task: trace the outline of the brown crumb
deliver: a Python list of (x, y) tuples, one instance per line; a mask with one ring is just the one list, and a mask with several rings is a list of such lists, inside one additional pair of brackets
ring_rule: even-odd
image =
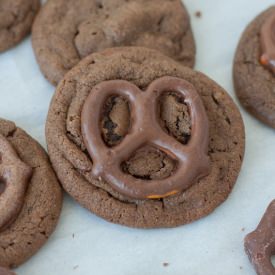
[(197, 11), (196, 10), (195, 15), (197, 18), (201, 18), (202, 16), (202, 12), (201, 11)]
[(240, 266), (240, 270), (244, 269), (242, 268), (244, 267)]
[(241, 230), (243, 233), (245, 230), (244, 226)]
[(165, 267), (169, 266), (169, 263), (165, 262), (163, 264), (164, 268)]

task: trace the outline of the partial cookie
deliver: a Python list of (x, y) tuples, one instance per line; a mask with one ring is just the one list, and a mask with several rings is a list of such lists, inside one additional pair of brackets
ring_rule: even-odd
[[(227, 198), (233, 187), (239, 174), (244, 152), (244, 126), (238, 109), (226, 92), (214, 82), (202, 74), (182, 66), (178, 63), (154, 50), (133, 48), (114, 48), (90, 55), (68, 73), (60, 83), (52, 100), (47, 119), (46, 134), (49, 154), (55, 170), (64, 188), (75, 200), (95, 214), (109, 221), (133, 227), (147, 228), (158, 227), (172, 227), (192, 222), (210, 213)], [(193, 177), (190, 181), (185, 181), (184, 166), (178, 166), (177, 156), (197, 139), (193, 131), (195, 127), (203, 143), (198, 145), (199, 153), (197, 160), (206, 170), (202, 170), (200, 181)], [(158, 123), (152, 122), (151, 118), (141, 126), (140, 120), (145, 118), (142, 112), (133, 112), (124, 93), (133, 89), (138, 97), (143, 92), (148, 98), (148, 102), (143, 98), (143, 103), (134, 103), (136, 98), (132, 94), (131, 104), (140, 110), (145, 105), (147, 110), (157, 108)], [(146, 190), (146, 184), (151, 187), (157, 181), (161, 181), (161, 188), (154, 190), (157, 196), (144, 199), (136, 199), (141, 194), (129, 193), (133, 188), (129, 185), (138, 181)], [(184, 173), (182, 177), (184, 191), (179, 192), (178, 188), (170, 189), (171, 193), (164, 193), (163, 182), (169, 186), (170, 182), (179, 171)], [(154, 103), (149, 109), (148, 105), (152, 99), (148, 95), (167, 86), (166, 77), (172, 77), (179, 80), (166, 88), (158, 98), (158, 108)], [(192, 114), (195, 109), (189, 107), (190, 102), (195, 102), (205, 109), (206, 116)], [(179, 93), (179, 88), (181, 92), (195, 91), (198, 95), (185, 101)], [(113, 85), (114, 96), (104, 98), (106, 102), (102, 105), (101, 91), (103, 85), (102, 96)], [(141, 139), (138, 133), (144, 131), (150, 136), (145, 138), (152, 141), (140, 146)], [(89, 137), (84, 141), (83, 130), (96, 135), (88, 147)], [(209, 117), (209, 135), (202, 133), (204, 122)], [(91, 158), (92, 150), (100, 157), (105, 158), (105, 163)], [(88, 106), (88, 124), (83, 120), (84, 106)], [(98, 98), (99, 102), (89, 109), (88, 96), (93, 101)], [(128, 180), (129, 184), (117, 186), (115, 181), (120, 184), (123, 176)], [(191, 117), (201, 120), (194, 128)], [(98, 116), (101, 111), (101, 119), (96, 123), (91, 122)], [(133, 133), (137, 134), (133, 142), (129, 142), (129, 138)], [(119, 88), (111, 81), (115, 81), (126, 86)], [(119, 158), (113, 166), (108, 166), (115, 158)], [(200, 169), (190, 168), (196, 175)], [(129, 155), (133, 151), (131, 157), (126, 160), (124, 154)], [(99, 147), (93, 146), (93, 142), (100, 143)], [(203, 159), (210, 159), (210, 166)], [(113, 169), (106, 172), (102, 167)], [(126, 192), (118, 192), (120, 187)], [(158, 128), (157, 133), (150, 130)], [(157, 139), (156, 133), (163, 139)], [(109, 153), (109, 158), (103, 155)], [(121, 96), (114, 95), (122, 92)], [(207, 146), (204, 152), (205, 141)], [(205, 171), (210, 175), (205, 176)], [(93, 176), (98, 173), (98, 177)]]
[(5, 268), (1, 267), (0, 268), (0, 275), (17, 275), (15, 273)]
[(21, 129), (16, 127), (14, 123), (0, 119), (0, 149), (1, 157), (0, 170), (1, 174), (0, 191), (0, 266), (9, 267), (16, 267), (24, 262), (40, 249), (41, 246), (46, 242), (56, 226), (60, 214), (62, 203), (62, 192), (54, 172), (50, 164), (46, 153), (39, 144)]
[(275, 255), (275, 200), (273, 200), (268, 207), (256, 230), (252, 232), (246, 236), (244, 244), (246, 252), (258, 275), (271, 275), (275, 274), (275, 268), (271, 261), (271, 257)]
[(30, 32), (32, 23), (36, 14), (39, 10), (40, 4), (39, 0), (1, 0), (0, 3), (0, 53), (16, 45)]
[(170, 1), (164, 0), (99, 0), (48, 0), (46, 4), (42, 8), (34, 23), (32, 36), (33, 46), (37, 60), (43, 73), (48, 80), (55, 85), (60, 81), (65, 74), (83, 58), (90, 54), (110, 47), (125, 46), (141, 46), (156, 49), (180, 62), (186, 66), (193, 67), (195, 56), (195, 46), (188, 13), (180, 0), (174, 0)]
[(234, 64), (234, 77), (235, 89), (241, 103), (247, 110), (257, 118), (271, 127), (275, 128), (275, 46), (274, 32), (275, 16), (275, 7), (273, 6), (259, 15), (246, 29), (243, 34), (236, 53)]

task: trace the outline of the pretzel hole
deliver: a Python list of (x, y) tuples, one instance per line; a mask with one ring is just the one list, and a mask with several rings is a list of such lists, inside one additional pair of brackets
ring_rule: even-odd
[(169, 177), (176, 169), (177, 165), (177, 161), (168, 156), (168, 155), (159, 149), (151, 145), (147, 145), (134, 152), (133, 154), (128, 160), (122, 163), (121, 167), (123, 172), (129, 174), (134, 177), (140, 179), (145, 180), (149, 180), (164, 179)]
[(115, 96), (115, 95), (108, 98), (105, 103), (103, 109), (101, 123), (101, 129), (102, 137), (104, 141), (107, 146), (112, 147), (118, 145), (128, 133), (130, 125), (130, 108), (127, 99), (121, 96)]
[(185, 102), (183, 97), (176, 92), (171, 91), (171, 92), (168, 91), (160, 96), (158, 104), (159, 110), (160, 124), (163, 130), (176, 139), (181, 143), (185, 145), (188, 143), (191, 137), (191, 118), (189, 108)]
[(5, 182), (4, 178), (1, 177), (0, 180), (0, 196), (3, 192), (4, 194), (4, 192), (6, 188), (6, 180)]
[(274, 268), (275, 268), (275, 255), (272, 255), (271, 258), (271, 262)]

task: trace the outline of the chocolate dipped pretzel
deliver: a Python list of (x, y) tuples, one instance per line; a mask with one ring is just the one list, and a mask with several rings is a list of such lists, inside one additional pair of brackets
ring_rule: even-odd
[[(209, 134), (209, 126), (207, 116), (202, 102), (194, 87), (187, 81), (173, 77), (164, 77), (156, 80), (150, 84), (146, 91), (142, 91), (136, 86), (126, 81), (118, 80), (103, 82), (93, 88), (83, 107), (82, 116), (82, 132), (84, 137), (84, 141), (93, 161), (93, 168), (92, 172), (95, 177), (101, 177), (107, 181), (110, 185), (120, 193), (136, 199), (157, 199), (170, 196), (187, 189), (189, 187), (200, 178), (208, 174), (210, 167), (209, 159), (207, 155)], [(152, 180), (148, 181), (135, 178), (128, 174), (123, 173), (121, 167), (121, 163), (130, 158), (133, 153), (147, 144), (153, 145), (166, 153), (177, 162), (177, 170), (167, 179)], [(184, 146), (176, 140), (163, 131), (159, 124), (159, 117), (158, 100), (162, 94), (172, 91), (179, 93), (189, 107), (192, 123), (191, 139), (188, 144)], [(114, 95), (119, 95), (127, 98), (130, 103), (131, 121), (131, 126), (127, 135), (121, 143), (114, 148), (108, 148), (102, 139), (99, 124), (103, 106), (107, 98)]]
[(248, 255), (251, 262), (255, 268), (258, 275), (275, 275), (275, 269), (271, 261), (271, 256), (275, 254), (275, 200), (273, 200), (268, 207), (261, 221), (256, 230), (252, 232), (246, 236), (244, 244), (245, 246), (245, 250)]

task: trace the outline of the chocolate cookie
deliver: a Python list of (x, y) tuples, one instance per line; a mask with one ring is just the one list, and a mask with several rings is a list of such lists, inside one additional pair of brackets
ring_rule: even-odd
[(0, 275), (17, 275), (15, 273), (5, 268), (1, 267), (0, 268)]
[(54, 172), (50, 164), (46, 153), (39, 144), (21, 129), (16, 127), (14, 123), (0, 119), (0, 153), (1, 157), (0, 172), (0, 265), (6, 267), (16, 267), (24, 262), (35, 253), (47, 240), (55, 228), (60, 214), (62, 202), (62, 193)]
[(273, 6), (259, 15), (247, 28), (244, 33), (237, 49), (234, 64), (234, 77), (235, 89), (241, 103), (247, 110), (257, 118), (271, 127), (275, 128), (275, 46), (274, 32), (275, 16), (275, 7)]
[(247, 235), (244, 243), (246, 252), (258, 275), (271, 275), (275, 274), (275, 268), (271, 261), (271, 257), (275, 255), (275, 200), (273, 200), (268, 207), (256, 230)]
[(131, 48), (114, 48), (90, 55), (69, 72), (58, 86), (49, 110), (46, 127), (46, 136), (50, 158), (57, 174), (65, 190), (82, 205), (97, 215), (109, 221), (133, 227), (147, 228), (158, 227), (172, 227), (192, 222), (210, 213), (227, 198), (235, 183), (241, 166), (244, 152), (244, 126), (238, 109), (226, 92), (214, 82), (202, 74), (187, 68), (154, 50), (133, 47)]
[(119, 46), (140, 46), (156, 49), (169, 56), (190, 67), (194, 66), (195, 50), (195, 45), (189, 19), (188, 13), (180, 0), (173, 0), (171, 1), (163, 0), (79, 0), (48, 0), (41, 10), (34, 23), (32, 36), (33, 46), (38, 62), (43, 73), (48, 80), (55, 85), (60, 81), (65, 74), (83, 58), (90, 54), (107, 48)]
[(0, 53), (16, 45), (30, 32), (32, 23), (36, 14), (39, 10), (40, 4), (39, 0), (1, 0), (0, 3)]

